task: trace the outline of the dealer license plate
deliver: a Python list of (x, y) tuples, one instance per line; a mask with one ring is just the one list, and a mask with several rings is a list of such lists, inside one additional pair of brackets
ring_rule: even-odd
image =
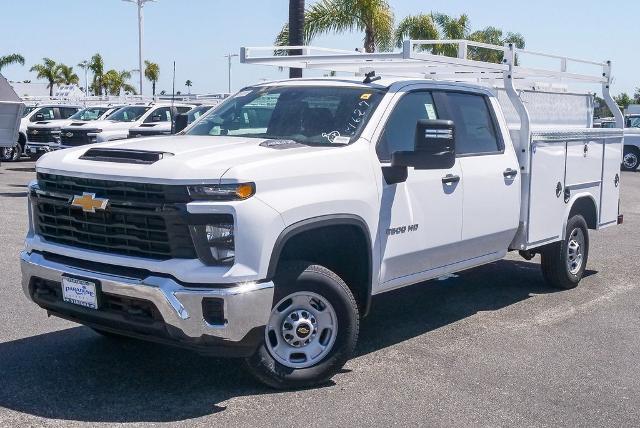
[(98, 309), (97, 288), (96, 283), (91, 281), (66, 276), (62, 278), (62, 288), (63, 300), (66, 302), (93, 309)]

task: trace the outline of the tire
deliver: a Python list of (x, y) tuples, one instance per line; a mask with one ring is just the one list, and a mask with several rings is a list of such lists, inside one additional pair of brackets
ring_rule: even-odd
[(640, 151), (637, 147), (631, 146), (625, 146), (624, 149), (623, 156), (622, 169), (626, 171), (633, 171), (637, 170), (640, 165)]
[(16, 142), (14, 146), (10, 148), (3, 148), (0, 154), (0, 160), (4, 161), (13, 162), (18, 161), (21, 157), (24, 150), (23, 146), (20, 142)]
[[(340, 277), (325, 267), (305, 262), (293, 262), (285, 265), (276, 275), (273, 311), (265, 330), (264, 340), (253, 356), (245, 359), (249, 371), (261, 382), (275, 389), (288, 389), (309, 387), (325, 383), (342, 368), (352, 355), (356, 345), (359, 331), (359, 314), (357, 304), (350, 290)], [(290, 357), (282, 357), (288, 353), (292, 353)], [(333, 325), (327, 322), (333, 319)]]
[(574, 215), (568, 220), (564, 240), (559, 242), (547, 245), (541, 252), (541, 266), (544, 279), (551, 287), (562, 289), (570, 289), (574, 288), (578, 285), (584, 274), (588, 260), (589, 244), (588, 228), (585, 219), (580, 215)]

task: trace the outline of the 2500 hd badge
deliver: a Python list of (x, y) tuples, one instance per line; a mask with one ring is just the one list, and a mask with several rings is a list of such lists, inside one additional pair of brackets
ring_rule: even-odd
[(386, 234), (388, 235), (392, 235), (403, 234), (407, 232), (414, 232), (418, 230), (419, 224), (412, 224), (412, 225), (396, 227), (394, 228), (390, 228), (386, 229)]

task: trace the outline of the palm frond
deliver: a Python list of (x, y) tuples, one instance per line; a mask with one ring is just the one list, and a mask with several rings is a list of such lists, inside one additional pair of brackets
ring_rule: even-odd
[(397, 47), (401, 47), (404, 40), (408, 38), (410, 39), (425, 40), (436, 40), (440, 38), (440, 34), (436, 24), (431, 15), (423, 14), (409, 16), (400, 21), (395, 32), (395, 41)]
[(25, 61), (24, 57), (22, 55), (13, 53), (15, 54), (4, 55), (6, 56), (0, 56), (0, 70), (5, 67), (12, 64), (17, 64), (24, 65)]

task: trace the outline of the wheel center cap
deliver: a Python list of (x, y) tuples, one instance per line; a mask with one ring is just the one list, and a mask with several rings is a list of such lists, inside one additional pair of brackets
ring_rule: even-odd
[(296, 330), (296, 334), (299, 338), (304, 339), (309, 336), (312, 330), (310, 325), (306, 323), (301, 323), (297, 326)]

